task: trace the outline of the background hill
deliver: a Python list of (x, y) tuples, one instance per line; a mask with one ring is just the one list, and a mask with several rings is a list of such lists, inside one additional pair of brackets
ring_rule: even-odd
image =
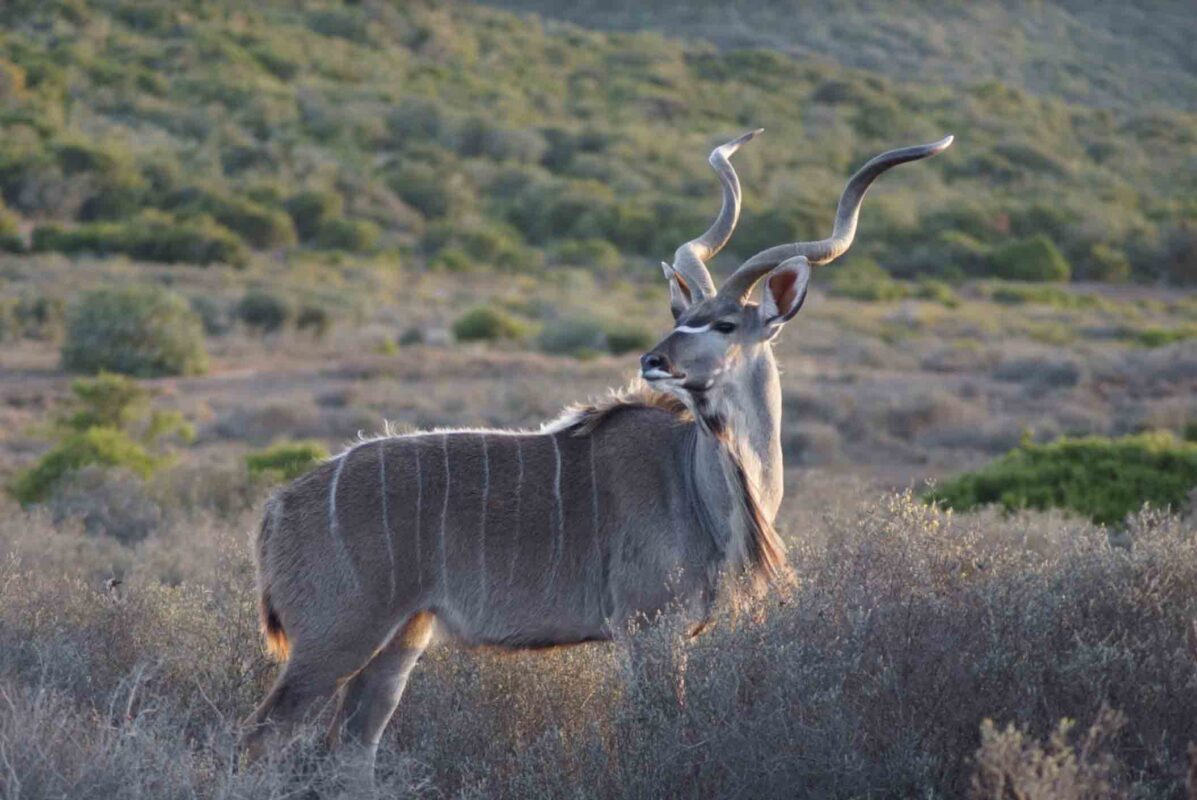
[(1087, 105), (1137, 109), (1160, 106), (1197, 111), (1197, 62), (1192, 45), (1197, 23), (1191, 4), (1180, 0), (1121, 2), (1073, 0), (1011, 0), (989, 3), (943, 2), (936, 0), (872, 1), (848, 4), (825, 0), (748, 0), (640, 3), (630, 0), (562, 2), (558, 0), (496, 0), (488, 5), (534, 12), (605, 30), (654, 30), (674, 36), (707, 40), (726, 48), (770, 48), (801, 58), (828, 61), (847, 67), (876, 72), (901, 81), (920, 81), (963, 86), (994, 80), (1038, 94)]
[[(467, 5), (364, 3), (171, 3), (57, 0), (9, 3), (0, 14), (0, 191), (8, 208), (0, 222), (9, 249), (127, 254), (149, 260), (244, 264), (252, 250), (391, 251), (431, 269), (537, 272), (547, 265), (571, 265), (611, 273), (628, 257), (655, 261), (703, 228), (718, 197), (704, 158), (712, 144), (750, 127), (765, 127), (768, 135), (737, 158), (746, 188), (746, 218), (731, 248), (740, 256), (785, 240), (824, 235), (845, 175), (877, 151), (955, 133), (959, 143), (945, 158), (889, 176), (866, 208), (858, 253), (899, 274), (1002, 274), (1017, 257), (1002, 248), (1041, 235), (1086, 279), (1194, 279), (1197, 117), (1191, 113), (1191, 65), (1172, 46), (1186, 24), (1172, 25), (1150, 49), (1146, 37), (1171, 19), (1165, 8), (1124, 37), (1049, 4), (1017, 26), (1018, 7), (1002, 13), (958, 10), (931, 26), (918, 5), (881, 26), (877, 10), (828, 14), (807, 35), (838, 44), (816, 61), (765, 49), (729, 49), (656, 35), (595, 32)], [(736, 30), (784, 31), (803, 27), (806, 11), (782, 27), (778, 6), (739, 7)], [(713, 31), (724, 13), (705, 6), (683, 33)], [(1010, 84), (989, 77), (1021, 41)], [(962, 45), (972, 56), (959, 72), (946, 66)], [(673, 10), (657, 12), (655, 23), (674, 32)], [(1069, 103), (1063, 98), (1109, 100), (1110, 109)], [(883, 68), (882, 73), (847, 69), (831, 59)], [(951, 34), (980, 15), (970, 39)], [(1121, 27), (1131, 11), (1108, 13), (1109, 26)], [(601, 17), (595, 5), (576, 12), (589, 22)], [(1063, 29), (1066, 47), (1044, 38)], [(894, 64), (866, 54), (892, 51)]]

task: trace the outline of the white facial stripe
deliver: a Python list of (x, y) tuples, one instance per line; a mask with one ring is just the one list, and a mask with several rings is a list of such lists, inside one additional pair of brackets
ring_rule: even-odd
[(683, 325), (675, 327), (673, 332), (676, 333), (694, 334), (708, 332), (711, 328), (711, 323), (700, 326), (689, 326)]

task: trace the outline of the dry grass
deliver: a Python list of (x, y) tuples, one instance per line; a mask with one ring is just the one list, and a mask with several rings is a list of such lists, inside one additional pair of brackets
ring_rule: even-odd
[[(682, 643), (664, 625), (642, 633), (660, 670), (635, 671), (620, 647), (594, 645), (525, 655), (437, 648), (419, 666), (380, 759), (380, 794), (480, 797), (581, 797), (950, 796), (1006, 797), (992, 788), (998, 774), (1029, 797), (1088, 797), (1133, 790), (1140, 796), (1173, 796), (1182, 787), (1188, 743), (1197, 740), (1197, 661), (1186, 634), (1197, 612), (1197, 529), (1190, 520), (1144, 516), (1132, 522), (1125, 547), (1110, 545), (1106, 531), (1059, 516), (947, 516), (895, 494), (874, 503), (851, 491), (838, 495), (798, 493), (786, 518), (819, 521), (790, 535), (791, 558), (802, 581), (793, 595), (720, 622), (697, 641)], [(278, 797), (333, 792), (337, 778), (331, 762), (318, 756), (313, 736), (265, 766), (239, 768), (234, 748), (236, 721), (251, 709), (273, 673), (257, 638), (246, 535), (253, 517), (227, 521), (176, 518), (153, 538), (129, 547), (11, 509), (0, 526), (0, 547), (10, 555), (0, 572), (0, 777), (5, 797)], [(1066, 737), (1038, 746), (1066, 718), (1095, 721), (1107, 706), (1124, 714), (1125, 724), (1068, 757)], [(1072, 794), (1037, 789), (1062, 760), (1072, 765)], [(684, 669), (687, 703), (678, 709), (666, 674)], [(126, 578), (114, 593), (103, 584), (115, 568)]]

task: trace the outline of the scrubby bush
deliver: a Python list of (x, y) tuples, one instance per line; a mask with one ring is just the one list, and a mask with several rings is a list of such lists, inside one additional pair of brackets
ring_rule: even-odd
[(179, 220), (157, 212), (148, 212), (126, 222), (92, 223), (69, 228), (56, 224), (41, 225), (33, 231), (32, 249), (37, 252), (59, 252), (67, 254), (91, 253), (99, 255), (124, 254), (137, 259), (167, 263), (193, 263), (202, 265), (224, 263), (239, 267), (247, 264), (248, 254), (243, 243), (235, 234), (204, 215)]
[(537, 338), (537, 346), (543, 352), (554, 355), (568, 355), (580, 358), (592, 357), (605, 349), (606, 336), (602, 324), (592, 319), (570, 317), (555, 320), (545, 324)]
[(338, 218), (332, 218), (324, 221), (319, 227), (316, 239), (317, 244), (320, 248), (332, 250), (342, 250), (354, 253), (369, 253), (377, 247), (381, 232), (376, 224), (367, 220)]
[(990, 260), (992, 275), (1005, 279), (1037, 282), (1068, 281), (1071, 276), (1071, 266), (1050, 238), (1042, 234), (998, 248), (991, 253)]
[(264, 289), (252, 289), (245, 294), (236, 306), (237, 317), (247, 326), (262, 333), (271, 333), (279, 331), (290, 322), (294, 312), (291, 302), (280, 294)]
[(519, 339), (527, 335), (529, 327), (525, 322), (493, 306), (478, 306), (466, 312), (453, 323), (452, 330), (454, 337), (459, 341), (486, 341)]
[(1026, 443), (984, 468), (949, 479), (924, 495), (928, 501), (963, 511), (994, 503), (1008, 510), (1062, 508), (1086, 516), (1101, 524), (1117, 524), (1146, 504), (1155, 507), (1181, 509), (1197, 482), (1197, 444), (1181, 441), (1166, 433), (1151, 433), (1114, 439), (1100, 437), (1064, 438), (1049, 444)]
[(1080, 309), (1101, 308), (1107, 304), (1099, 296), (1071, 291), (1058, 287), (1029, 284), (1005, 283), (997, 283), (988, 287), (986, 291), (990, 299), (995, 302), (1010, 305), (1018, 305), (1031, 303), (1045, 305), (1062, 309)]
[(340, 193), (330, 190), (308, 190), (299, 193), (290, 198), (286, 204), (287, 211), (291, 216), (300, 238), (307, 241), (316, 237), (323, 225), (333, 219), (341, 217), (344, 205), (343, 199)]
[(96, 465), (103, 467), (126, 469), (142, 478), (147, 478), (159, 463), (141, 445), (119, 430), (98, 427), (70, 434), (39, 460), (38, 464), (18, 476), (12, 488), (14, 496), (23, 504), (39, 503), (46, 500), (57, 483), (65, 476), (86, 466)]
[(57, 443), (30, 468), (19, 474), (11, 487), (14, 495), (22, 504), (41, 503), (49, 499), (65, 478), (85, 468), (112, 469), (122, 470), (144, 480), (167, 460), (161, 453), (156, 453), (169, 438), (189, 442), (194, 436), (194, 430), (178, 412), (150, 409), (150, 394), (135, 381), (122, 375), (103, 373), (96, 378), (78, 379), (71, 384), (72, 400), (56, 413), (52, 427)]
[(207, 362), (201, 321), (179, 294), (151, 285), (133, 285), (121, 288), (95, 290), (84, 294), (69, 308), (66, 324), (66, 337), (61, 351), (62, 367), (70, 371), (92, 373), (105, 370), (141, 377), (200, 374), (206, 370)]
[(297, 314), (295, 325), (298, 330), (309, 332), (317, 338), (323, 338), (327, 333), (332, 323), (331, 315), (324, 307), (310, 303), (301, 306)]
[(833, 295), (861, 301), (889, 301), (902, 299), (908, 296), (907, 287), (896, 281), (881, 267), (873, 260), (865, 258), (857, 258), (837, 268), (833, 273), (828, 291)]
[(289, 481), (308, 471), (330, 457), (327, 448), (319, 442), (310, 441), (284, 441), (278, 442), (263, 450), (249, 453), (245, 458), (247, 469), (251, 476), (260, 477), (275, 483)]
[(655, 343), (654, 334), (642, 326), (631, 324), (608, 324), (605, 329), (607, 348), (611, 353), (618, 355), (633, 351), (646, 351)]

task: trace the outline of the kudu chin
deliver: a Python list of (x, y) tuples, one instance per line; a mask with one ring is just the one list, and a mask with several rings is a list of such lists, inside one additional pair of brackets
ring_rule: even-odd
[[(717, 290), (706, 265), (729, 241), (740, 213), (742, 189), (729, 159), (756, 131), (714, 149), (709, 159), (722, 184), (722, 207), (708, 231), (677, 249), (672, 263), (663, 264), (676, 326), (641, 360), (641, 379), (602, 403), (570, 409), (538, 430), (444, 430), (364, 440), (277, 492), (268, 503), (256, 545), (262, 624), (269, 647), (287, 660), (273, 688), (247, 722), (250, 752), (260, 751), (265, 734), (285, 730), (335, 693), (339, 699), (329, 741), (356, 745), (368, 770), (377, 744), (436, 625), (460, 642), (520, 648), (609, 640), (634, 620), (676, 606), (703, 623), (721, 586), (766, 585), (788, 577), (784, 547), (772, 524), (782, 496), (781, 395), (771, 341), (803, 305), (811, 267), (831, 262), (851, 245), (862, 199), (872, 181), (892, 166), (940, 153), (952, 140), (887, 152), (869, 161), (847, 182), (829, 239), (778, 245), (747, 259)], [(756, 285), (763, 284), (760, 302), (750, 300)]]

